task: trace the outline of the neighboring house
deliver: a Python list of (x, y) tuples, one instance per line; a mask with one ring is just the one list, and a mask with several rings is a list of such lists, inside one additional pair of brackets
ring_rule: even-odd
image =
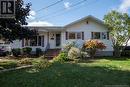
[(100, 20), (92, 16), (88, 16), (86, 17), (81, 19), (67, 25), (63, 27), (58, 27), (54, 26), (48, 27), (29, 27), (30, 29), (34, 29), (38, 31), (39, 35), (34, 37), (30, 40), (25, 39), (21, 41), (18, 40), (11, 44), (11, 47), (14, 48), (31, 47), (35, 52), (36, 48), (40, 48), (44, 51), (48, 49), (58, 49), (58, 48), (62, 49), (66, 44), (74, 41), (78, 43), (76, 44), (82, 45), (86, 40), (93, 39), (98, 39), (102, 41), (107, 47), (106, 49), (98, 53), (98, 55), (110, 56), (114, 54), (113, 53), (112, 42), (111, 42), (109, 34), (108, 29), (104, 24), (103, 21)]

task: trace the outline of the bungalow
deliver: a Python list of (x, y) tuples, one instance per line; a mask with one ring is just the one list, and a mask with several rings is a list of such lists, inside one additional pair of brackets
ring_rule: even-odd
[(63, 27), (56, 26), (40, 27), (35, 27), (31, 26), (28, 28), (33, 29), (34, 29), (38, 31), (39, 35), (34, 37), (31, 39), (30, 40), (26, 39), (20, 41), (18, 40), (14, 41), (14, 43), (10, 44), (12, 48), (16, 48), (31, 47), (34, 52), (37, 49), (35, 48), (40, 48), (44, 51), (50, 49), (62, 49), (66, 44), (74, 41), (78, 43), (77, 44), (81, 45), (85, 42), (84, 41), (91, 39), (98, 39), (102, 41), (107, 47), (106, 49), (100, 52), (99, 51), (99, 55), (107, 56), (111, 56), (113, 55), (113, 51), (112, 44), (109, 34), (108, 29), (104, 24), (104, 22), (90, 15), (86, 17), (71, 23)]

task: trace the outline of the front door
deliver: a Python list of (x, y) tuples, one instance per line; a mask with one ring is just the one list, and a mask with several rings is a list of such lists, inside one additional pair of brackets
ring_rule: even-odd
[(59, 47), (61, 44), (61, 34), (56, 34), (56, 47)]

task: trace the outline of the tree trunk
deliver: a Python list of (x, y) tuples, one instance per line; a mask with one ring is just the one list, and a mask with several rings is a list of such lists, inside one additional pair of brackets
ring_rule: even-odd
[(117, 46), (119, 47), (114, 47), (114, 56), (118, 58), (121, 57), (121, 47)]
[(90, 52), (90, 56), (93, 60), (95, 56), (97, 50), (95, 49), (91, 49)]

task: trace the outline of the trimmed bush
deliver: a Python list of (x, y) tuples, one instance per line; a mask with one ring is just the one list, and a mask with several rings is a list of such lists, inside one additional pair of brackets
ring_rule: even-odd
[(26, 59), (22, 59), (17, 63), (20, 65), (32, 65), (32, 60), (28, 58), (24, 58)]
[(81, 51), (80, 54), (80, 58), (83, 59), (87, 58), (89, 55), (87, 52)]
[(66, 52), (61, 52), (58, 56), (53, 59), (54, 62), (64, 62), (69, 60), (68, 55)]
[(98, 40), (89, 40), (85, 42), (83, 46), (83, 48), (87, 49), (89, 54), (91, 58), (94, 58), (95, 55), (98, 50), (102, 50), (106, 48), (105, 44)]
[(74, 59), (78, 59), (80, 56), (80, 50), (78, 48), (72, 47), (71, 48), (68, 53), (68, 58), (74, 60)]
[(74, 42), (66, 44), (63, 50), (63, 51), (68, 53), (69, 51), (72, 47), (76, 47), (77, 49), (78, 45), (75, 43), (77, 42)]
[(32, 48), (28, 47), (26, 47), (22, 49), (23, 53), (23, 54), (27, 55), (31, 55), (30, 54), (32, 50)]
[(12, 52), (15, 57), (19, 57), (17, 56), (21, 55), (21, 49), (19, 48), (14, 48), (16, 49), (12, 49)]
[(40, 48), (36, 48), (36, 56), (41, 56), (42, 54), (42, 49)]
[(45, 59), (45, 58), (44, 54), (43, 56), (38, 57), (41, 59)]

